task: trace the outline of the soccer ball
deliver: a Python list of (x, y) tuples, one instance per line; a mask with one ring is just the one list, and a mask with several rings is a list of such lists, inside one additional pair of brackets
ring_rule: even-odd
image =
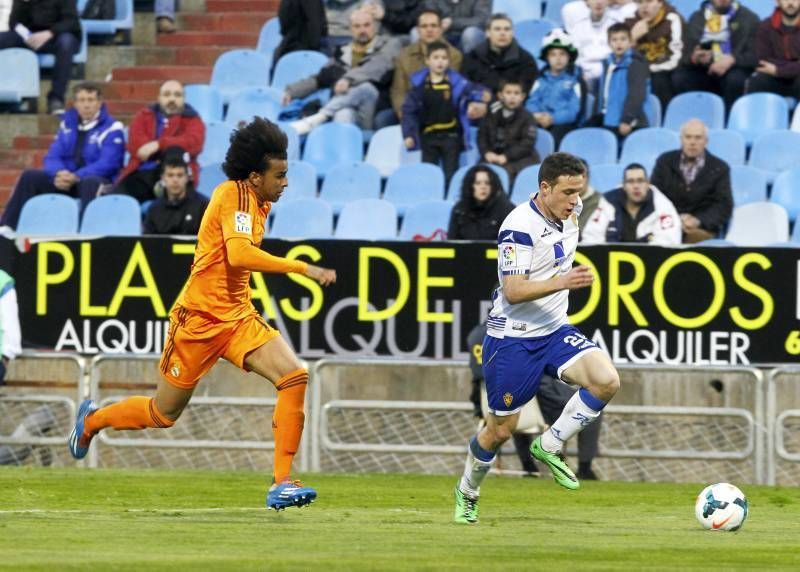
[(696, 499), (695, 510), (696, 517), (704, 529), (728, 531), (735, 531), (741, 528), (748, 515), (748, 502), (743, 492), (735, 486), (728, 483), (719, 483), (710, 485), (703, 489)]

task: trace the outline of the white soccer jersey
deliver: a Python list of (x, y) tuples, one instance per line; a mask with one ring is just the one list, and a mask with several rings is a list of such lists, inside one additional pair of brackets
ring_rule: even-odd
[(506, 299), (503, 292), (502, 281), (504, 276), (517, 274), (526, 275), (528, 280), (544, 281), (559, 273), (567, 273), (572, 267), (578, 242), (578, 216), (583, 208), (580, 199), (574, 213), (566, 220), (554, 222), (545, 218), (533, 201), (529, 200), (515, 208), (505, 219), (498, 233), (498, 278), (500, 285), (493, 295), (493, 306), (487, 321), (487, 334), (496, 338), (513, 337), (530, 338), (548, 335), (567, 322), (568, 290), (563, 290), (533, 301), (511, 304)]

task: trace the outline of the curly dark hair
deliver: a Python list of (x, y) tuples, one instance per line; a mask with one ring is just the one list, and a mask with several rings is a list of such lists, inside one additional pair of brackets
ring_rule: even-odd
[(465, 174), (461, 188), (461, 200), (468, 204), (474, 203), (474, 186), (477, 174), (482, 172), (487, 173), (491, 189), (489, 199), (500, 193), (505, 192), (503, 188), (502, 183), (498, 175), (492, 168), (484, 164), (471, 167)]
[(288, 138), (278, 125), (260, 117), (256, 117), (252, 122), (238, 129), (231, 135), (229, 148), (222, 168), (226, 176), (232, 180), (245, 180), (252, 172), (263, 173), (269, 168), (269, 161), (272, 159), (287, 160)]
[(542, 163), (538, 175), (539, 184), (546, 182), (552, 187), (556, 186), (557, 181), (560, 176), (568, 176), (587, 175), (587, 170), (583, 161), (579, 158), (571, 154), (563, 152), (557, 152), (547, 156)]

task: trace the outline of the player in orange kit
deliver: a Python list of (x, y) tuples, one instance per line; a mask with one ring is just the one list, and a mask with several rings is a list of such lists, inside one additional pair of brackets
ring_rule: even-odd
[(254, 371), (273, 383), (279, 392), (273, 419), (275, 450), (273, 482), (267, 495), (267, 507), (277, 510), (310, 504), (316, 497), (316, 491), (290, 479), (292, 461), (300, 442), (304, 421), (304, 400), (308, 374), (278, 331), (270, 327), (252, 305), (249, 284), (251, 272), (300, 273), (326, 286), (336, 281), (335, 271), (298, 261), (273, 256), (259, 249), (271, 203), (279, 199), (287, 185), (287, 136), (274, 124), (259, 117), (233, 134), (223, 169), (229, 180), (216, 187), (201, 224), (190, 276), (170, 314), (170, 329), (160, 362), (161, 378), (154, 398), (134, 396), (99, 409), (91, 399), (82, 402), (69, 441), (70, 452), (78, 460), (86, 455), (92, 438), (103, 428), (126, 429), (167, 428), (173, 425), (189, 401), (200, 378), (222, 357), (246, 371)]

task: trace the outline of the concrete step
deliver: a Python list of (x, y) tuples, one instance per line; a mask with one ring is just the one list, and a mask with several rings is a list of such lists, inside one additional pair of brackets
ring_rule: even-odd
[(153, 102), (156, 100), (160, 87), (163, 81), (122, 81), (118, 80), (107, 84), (105, 91), (106, 95), (105, 98), (107, 102), (118, 100), (147, 100)]
[(124, 117), (129, 117), (134, 115), (143, 108), (153, 105), (156, 101), (154, 97), (153, 99), (143, 100), (135, 100), (131, 99), (119, 100), (110, 100), (106, 102), (110, 113), (117, 119), (128, 125), (129, 121), (121, 119)]
[(6, 186), (8, 187), (0, 187), (0, 213), (4, 209), (10, 198), (14, 187)]
[(236, 47), (253, 49), (257, 46), (258, 34), (242, 34), (235, 31), (217, 32), (187, 31), (185, 32), (177, 32), (173, 34), (159, 36), (157, 44), (161, 46), (228, 46), (232, 48)]
[(200, 47), (192, 46), (190, 47), (180, 47), (174, 48), (173, 54), (174, 60), (174, 64), (181, 65), (208, 66), (212, 67), (218, 58), (224, 53), (232, 49), (238, 49), (227, 47)]
[(21, 151), (8, 148), (0, 149), (0, 169), (16, 169), (39, 168), (43, 163), (43, 159), (47, 152), (47, 149)]
[(250, 13), (267, 12), (276, 14), (281, 0), (206, 0), (206, 13), (223, 12), (246, 12)]
[[(12, 145), (13, 149), (20, 150), (32, 150), (43, 149), (47, 150), (54, 140), (54, 134), (44, 134), (46, 135), (24, 136), (18, 136), (14, 138)], [(2, 184), (2, 180), (0, 177), (0, 184)]]
[(201, 13), (179, 14), (177, 21), (181, 31), (227, 32), (234, 31), (258, 35), (264, 23), (274, 14), (267, 12), (261, 14), (249, 12), (219, 12), (217, 13)]
[(22, 171), (18, 169), (0, 168), (0, 188), (12, 188), (16, 183)]
[(211, 76), (211, 68), (206, 66), (181, 66), (172, 65), (168, 66), (147, 66), (125, 67), (115, 68), (112, 73), (113, 80), (124, 81), (150, 81), (157, 80), (162, 82), (169, 80), (177, 80), (183, 83), (208, 83)]

